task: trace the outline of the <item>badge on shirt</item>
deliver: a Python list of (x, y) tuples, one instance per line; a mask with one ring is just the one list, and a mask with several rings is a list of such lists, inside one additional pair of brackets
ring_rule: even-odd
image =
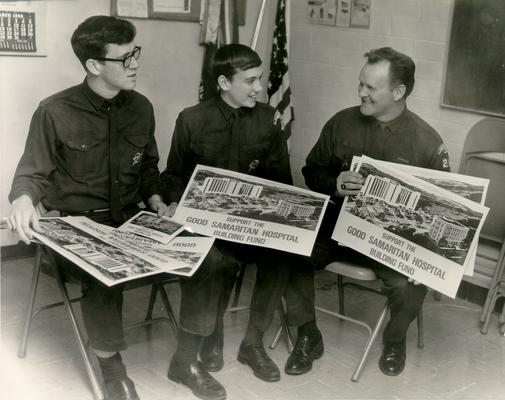
[(139, 164), (142, 158), (143, 153), (142, 152), (138, 152), (133, 156), (132, 161), (132, 167), (133, 167), (138, 164)]
[(281, 128), (281, 130), (284, 130), (285, 127), (283, 122), (282, 115), (279, 111), (280, 110), (276, 110), (273, 117), (273, 125), (276, 126), (278, 121), (280, 120)]
[(256, 159), (252, 161), (249, 165), (248, 173), (252, 172), (253, 170), (257, 168), (259, 164), (259, 160)]
[(448, 150), (445, 144), (443, 142), (439, 147), (437, 151), (438, 156), (439, 155), (446, 154), (448, 153)]
[(449, 169), (448, 152), (448, 150), (445, 144), (443, 143), (442, 143), (437, 150), (437, 153), (440, 157), (441, 155), (442, 167), (445, 169)]

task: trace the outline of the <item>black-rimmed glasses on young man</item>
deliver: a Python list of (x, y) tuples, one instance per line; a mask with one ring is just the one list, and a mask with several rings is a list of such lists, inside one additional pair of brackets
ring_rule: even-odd
[(138, 60), (140, 56), (141, 52), (141, 47), (139, 46), (135, 46), (132, 52), (119, 59), (109, 58), (103, 58), (94, 57), (95, 60), (102, 61), (107, 61), (122, 62), (124, 68), (128, 68), (130, 66), (132, 58), (133, 59)]

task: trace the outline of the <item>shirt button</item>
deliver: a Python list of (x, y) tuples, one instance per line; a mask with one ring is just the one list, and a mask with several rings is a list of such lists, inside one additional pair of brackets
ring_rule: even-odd
[(113, 182), (116, 184), (120, 183), (119, 182), (117, 179)]
[(85, 144), (82, 144), (81, 147), (82, 149), (86, 149), (89, 147)]

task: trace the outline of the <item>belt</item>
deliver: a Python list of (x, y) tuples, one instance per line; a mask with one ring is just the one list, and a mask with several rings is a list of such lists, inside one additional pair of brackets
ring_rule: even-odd
[(62, 217), (71, 216), (83, 216), (98, 215), (102, 215), (110, 213), (110, 208), (106, 208), (104, 209), (89, 210), (79, 211), (73, 211), (69, 212), (65, 211), (60, 211), (60, 213)]

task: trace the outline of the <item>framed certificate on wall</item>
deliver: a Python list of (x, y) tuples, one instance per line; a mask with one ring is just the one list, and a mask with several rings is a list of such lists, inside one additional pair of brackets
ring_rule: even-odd
[(199, 22), (200, 16), (201, 0), (111, 0), (111, 14), (115, 16), (131, 18), (157, 19), (181, 21)]

